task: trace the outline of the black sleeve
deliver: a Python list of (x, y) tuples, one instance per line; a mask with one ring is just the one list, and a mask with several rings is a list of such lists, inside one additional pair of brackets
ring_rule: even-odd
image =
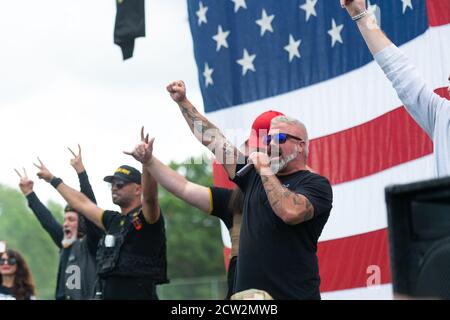
[[(91, 254), (95, 256), (99, 241), (103, 235), (103, 231), (99, 228), (92, 222), (88, 219), (84, 219), (86, 226), (86, 239), (88, 248)], [(82, 171), (84, 172), (78, 174), (79, 181), (80, 185), (80, 191), (88, 197), (92, 202), (96, 203), (96, 199), (92, 188), (86, 171)]]
[(106, 231), (108, 230), (115, 219), (120, 218), (120, 213), (114, 211), (106, 210), (103, 213), (101, 220), (104, 227)]
[[(235, 183), (244, 193), (249, 183), (249, 182), (255, 174), (257, 174), (254, 168), (252, 168), (247, 174), (242, 177), (235, 176), (233, 180), (232, 178), (231, 181)], [(247, 157), (245, 163), (238, 163), (236, 166), (236, 173), (246, 165), (247, 159)]]
[(324, 177), (318, 175), (314, 175), (307, 183), (303, 183), (299, 185), (295, 188), (295, 192), (303, 195), (310, 201), (314, 208), (314, 216), (318, 216), (322, 214), (330, 211), (332, 207), (332, 202), (333, 198), (331, 186), (328, 180)]
[(233, 191), (231, 189), (212, 187), (210, 189), (212, 197), (211, 206), (212, 208), (211, 215), (215, 216), (219, 218), (224, 222), (228, 229), (231, 229), (233, 224), (233, 215), (229, 207), (229, 203), (231, 195)]
[(28, 201), (28, 205), (31, 209), (37, 218), (41, 225), (47, 232), (51, 237), (54, 243), (60, 248), (62, 247), (61, 241), (63, 240), (63, 228), (61, 224), (56, 220), (52, 214), (42, 203), (34, 192), (26, 196)]
[(82, 171), (84, 172), (78, 174), (79, 181), (80, 187), (80, 192), (81, 192), (87, 196), (90, 200), (96, 204), (97, 204), (95, 196), (92, 188), (86, 171)]

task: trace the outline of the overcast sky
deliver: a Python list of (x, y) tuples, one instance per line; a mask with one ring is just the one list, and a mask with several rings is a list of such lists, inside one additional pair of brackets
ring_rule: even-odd
[(203, 107), (198, 83), (188, 19), (186, 0), (146, 0), (146, 37), (137, 39), (133, 58), (123, 62), (120, 48), (113, 44), (113, 32), (116, 10), (114, 0), (18, 0), (8, 1), (2, 0), (0, 14), (0, 136), (2, 155), (0, 159), (0, 183), (16, 187), (19, 181), (12, 168), (25, 167), (35, 182), (35, 191), (42, 200), (52, 199), (63, 204), (63, 199), (46, 183), (37, 179), (32, 163), (38, 155), (51, 171), (72, 186), (78, 188), (77, 178), (69, 163), (71, 155), (67, 150), (68, 145), (76, 150), (77, 143), (81, 143), (84, 161), (100, 206), (113, 209), (108, 185), (101, 180), (105, 175), (110, 174), (121, 164), (129, 164), (139, 168), (138, 162), (122, 154), (122, 150), (131, 150), (138, 141), (140, 128), (143, 124), (149, 133), (156, 137), (154, 154), (166, 163), (171, 160), (181, 161), (187, 157), (207, 152), (192, 136), (177, 107), (164, 89), (171, 80), (182, 79), (187, 83), (189, 99), (203, 112)]

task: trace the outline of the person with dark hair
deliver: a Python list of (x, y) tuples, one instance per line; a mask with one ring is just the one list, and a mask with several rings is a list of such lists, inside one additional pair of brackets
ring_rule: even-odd
[(97, 283), (95, 289), (95, 299), (109, 300), (122, 299), (147, 300), (158, 300), (156, 286), (168, 282), (167, 273), (166, 240), (165, 234), (164, 219), (160, 209), (157, 197), (157, 183), (147, 171), (142, 174), (136, 169), (130, 166), (123, 165), (116, 169), (113, 175), (107, 176), (103, 179), (111, 184), (111, 192), (113, 203), (120, 207), (121, 212), (103, 210), (82, 193), (66, 185), (61, 179), (56, 177), (47, 169), (40, 159), (40, 165), (35, 165), (39, 168), (38, 177), (51, 184), (71, 206), (104, 231), (106, 232), (99, 242), (97, 257)]
[(8, 249), (0, 255), (0, 300), (35, 300), (35, 287), (30, 270), (26, 262), (20, 253), (12, 249)]
[[(88, 221), (74, 209), (68, 205), (64, 208), (64, 221), (62, 225), (56, 220), (52, 214), (39, 199), (33, 190), (34, 182), (29, 179), (25, 171), (23, 176), (16, 170), (20, 178), (20, 182), (19, 186), (22, 192), (27, 197), (28, 204), (42, 226), (48, 233), (60, 251), (57, 279), (57, 284), (55, 292), (55, 299), (60, 300), (85, 300), (93, 297), (96, 274), (96, 264), (95, 260), (98, 242), (102, 236), (103, 232), (92, 223)], [(81, 149), (79, 145), (79, 154), (77, 155), (69, 149), (74, 156), (70, 163), (78, 174), (81, 192), (94, 202), (96, 202), (95, 196), (91, 187), (81, 156)]]

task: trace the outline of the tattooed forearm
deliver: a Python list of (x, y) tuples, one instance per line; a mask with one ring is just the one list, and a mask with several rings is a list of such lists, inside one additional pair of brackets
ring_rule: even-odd
[[(278, 180), (273, 176), (261, 176), (266, 193), (270, 204), (273, 210), (277, 213), (277, 211), (282, 211), (283, 207), (283, 202), (284, 194), (289, 191), (280, 184)], [(277, 184), (278, 181), (278, 186)]]
[(273, 175), (268, 176), (264, 175), (261, 178), (270, 204), (275, 213), (285, 222), (291, 224), (295, 224), (311, 220), (314, 216), (314, 210), (312, 205), (308, 199), (304, 196), (294, 192), (281, 185), (280, 181)]
[(195, 107), (187, 100), (183, 100), (185, 101), (178, 103), (178, 106), (196, 139), (209, 149), (210, 151), (214, 153), (216, 159), (221, 163), (222, 163), (230, 178), (235, 178), (235, 173), (237, 160), (240, 154), (236, 147), (232, 145), (214, 124), (209, 121), (206, 117), (199, 113)]
[(185, 106), (181, 105), (180, 108), (182, 113), (184, 117), (188, 123), (191, 129), (195, 133), (204, 135), (205, 131), (209, 129), (208, 124), (209, 124), (207, 120), (202, 117), (200, 113), (199, 114), (195, 107), (189, 108)]

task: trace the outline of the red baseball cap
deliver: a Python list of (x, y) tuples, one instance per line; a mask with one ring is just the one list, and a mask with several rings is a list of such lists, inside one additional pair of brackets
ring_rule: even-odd
[(250, 134), (248, 141), (248, 147), (258, 147), (265, 146), (263, 139), (268, 133), (270, 129), (271, 120), (278, 116), (284, 116), (283, 113), (276, 111), (271, 110), (264, 112), (257, 117), (253, 122)]

